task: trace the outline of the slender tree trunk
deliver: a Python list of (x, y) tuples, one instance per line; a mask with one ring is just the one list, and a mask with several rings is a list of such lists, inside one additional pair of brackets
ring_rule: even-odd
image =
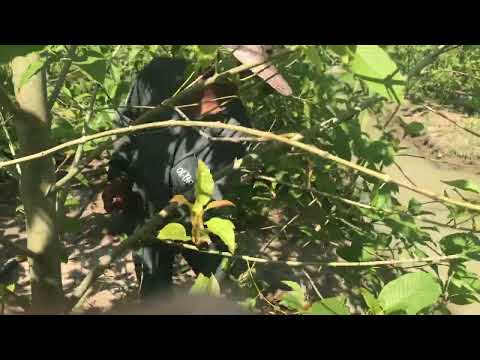
[[(46, 196), (49, 188), (55, 184), (55, 165), (52, 157), (21, 164), (20, 192), (26, 217), (27, 239), (27, 245), (28, 249), (38, 254), (38, 258), (29, 258), (31, 272), (32, 312), (37, 313), (58, 313), (63, 311), (64, 305), (64, 298), (61, 279), (60, 258), (60, 245), (57, 228), (55, 205), (55, 191)], [(22, 75), (29, 65), (40, 59), (36, 53), (23, 57), (17, 57), (12, 61), (11, 66), (17, 101), (21, 110), (14, 118), (14, 123), (18, 136), (20, 157), (41, 151), (51, 146), (50, 131), (50, 124), (47, 107), (45, 72), (41, 71), (19, 89), (20, 80)]]

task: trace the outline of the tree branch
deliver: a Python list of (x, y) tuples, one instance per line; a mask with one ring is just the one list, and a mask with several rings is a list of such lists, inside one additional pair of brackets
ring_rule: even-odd
[(251, 135), (256, 137), (280, 142), (337, 163), (340, 165), (380, 180), (386, 183), (391, 183), (438, 201), (461, 207), (469, 210), (480, 211), (480, 205), (453, 199), (437, 194), (425, 189), (417, 187), (403, 181), (392, 179), (389, 175), (378, 172), (331, 154), (315, 146), (306, 144), (280, 135), (236, 125), (226, 124), (219, 122), (189, 121), (167, 120), (165, 121), (155, 122), (110, 130), (82, 137), (59, 145), (37, 153), (12, 160), (0, 162), (0, 168), (17, 164), (45, 157), (64, 149), (104, 137), (127, 134), (150, 129), (156, 129), (176, 126), (183, 127), (202, 127), (220, 129), (227, 129)]
[(72, 63), (72, 59), (71, 59), (74, 55), (77, 49), (77, 45), (71, 45), (68, 50), (67, 57), (69, 58), (64, 64), (62, 68), (54, 88), (48, 101), (47, 110), (50, 112), (57, 99), (64, 84), (67, 75), (69, 70)]
[(243, 255), (235, 255), (228, 252), (223, 252), (212, 250), (200, 250), (194, 245), (186, 244), (178, 242), (165, 240), (158, 240), (173, 246), (195, 251), (197, 252), (242, 260), (248, 262), (268, 264), (277, 264), (286, 265), (292, 267), (316, 266), (329, 267), (367, 267), (390, 266), (398, 266), (407, 264), (422, 263), (430, 264), (431, 263), (438, 263), (462, 259), (466, 259), (466, 257), (462, 255), (453, 255), (433, 257), (429, 257), (405, 259), (396, 259), (376, 261), (358, 262), (338, 262), (316, 261), (277, 260), (272, 260), (266, 259)]

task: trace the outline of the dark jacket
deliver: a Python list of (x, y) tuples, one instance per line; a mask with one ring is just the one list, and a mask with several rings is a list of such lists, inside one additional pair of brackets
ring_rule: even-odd
[[(243, 157), (245, 150), (245, 144), (213, 141), (201, 135), (198, 128), (169, 128), (152, 130), (123, 137), (116, 142), (109, 166), (109, 180), (125, 174), (133, 183), (133, 189), (140, 194), (145, 204), (145, 211), (157, 211), (165, 206), (173, 195), (184, 193), (192, 188), (195, 181), (198, 159), (202, 159), (214, 174), (233, 164), (235, 158)], [(128, 126), (146, 110), (132, 108), (136, 106), (156, 106), (174, 94), (185, 80), (186, 61), (182, 59), (156, 58), (147, 65), (139, 74), (131, 89), (126, 102), (127, 108), (122, 108), (116, 124), (122, 127)], [(205, 120), (216, 121), (249, 127), (250, 121), (241, 103), (237, 98), (228, 103), (223, 113), (204, 117)], [(213, 137), (237, 137), (243, 135), (229, 130), (205, 128), (201, 130)], [(166, 108), (158, 117), (157, 121), (166, 120), (181, 120), (182, 118), (175, 110)], [(226, 179), (216, 182), (214, 198), (219, 198), (223, 196), (221, 188)]]

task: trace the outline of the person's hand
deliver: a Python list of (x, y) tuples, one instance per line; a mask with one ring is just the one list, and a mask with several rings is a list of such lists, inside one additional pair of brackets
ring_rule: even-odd
[(104, 208), (107, 213), (123, 213), (127, 208), (129, 199), (132, 198), (132, 184), (124, 177), (120, 177), (113, 180), (107, 184), (102, 194), (103, 204), (104, 202)]

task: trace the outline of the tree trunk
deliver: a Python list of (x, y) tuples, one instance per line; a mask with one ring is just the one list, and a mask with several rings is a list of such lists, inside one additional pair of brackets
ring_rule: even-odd
[[(21, 164), (20, 193), (26, 217), (27, 239), (27, 245), (28, 249), (38, 254), (38, 258), (29, 258), (30, 268), (32, 312), (49, 314), (62, 312), (64, 307), (64, 298), (61, 279), (60, 256), (60, 243), (58, 235), (55, 207), (55, 192), (50, 193), (46, 196), (49, 188), (55, 184), (55, 165), (52, 157), (48, 157)], [(17, 132), (19, 144), (19, 156), (23, 156), (41, 151), (51, 146), (50, 125), (47, 107), (45, 72), (40, 71), (18, 90), (22, 75), (28, 66), (40, 58), (36, 53), (23, 57), (16, 57), (11, 64), (16, 98), (21, 110), (15, 115), (14, 124)]]

